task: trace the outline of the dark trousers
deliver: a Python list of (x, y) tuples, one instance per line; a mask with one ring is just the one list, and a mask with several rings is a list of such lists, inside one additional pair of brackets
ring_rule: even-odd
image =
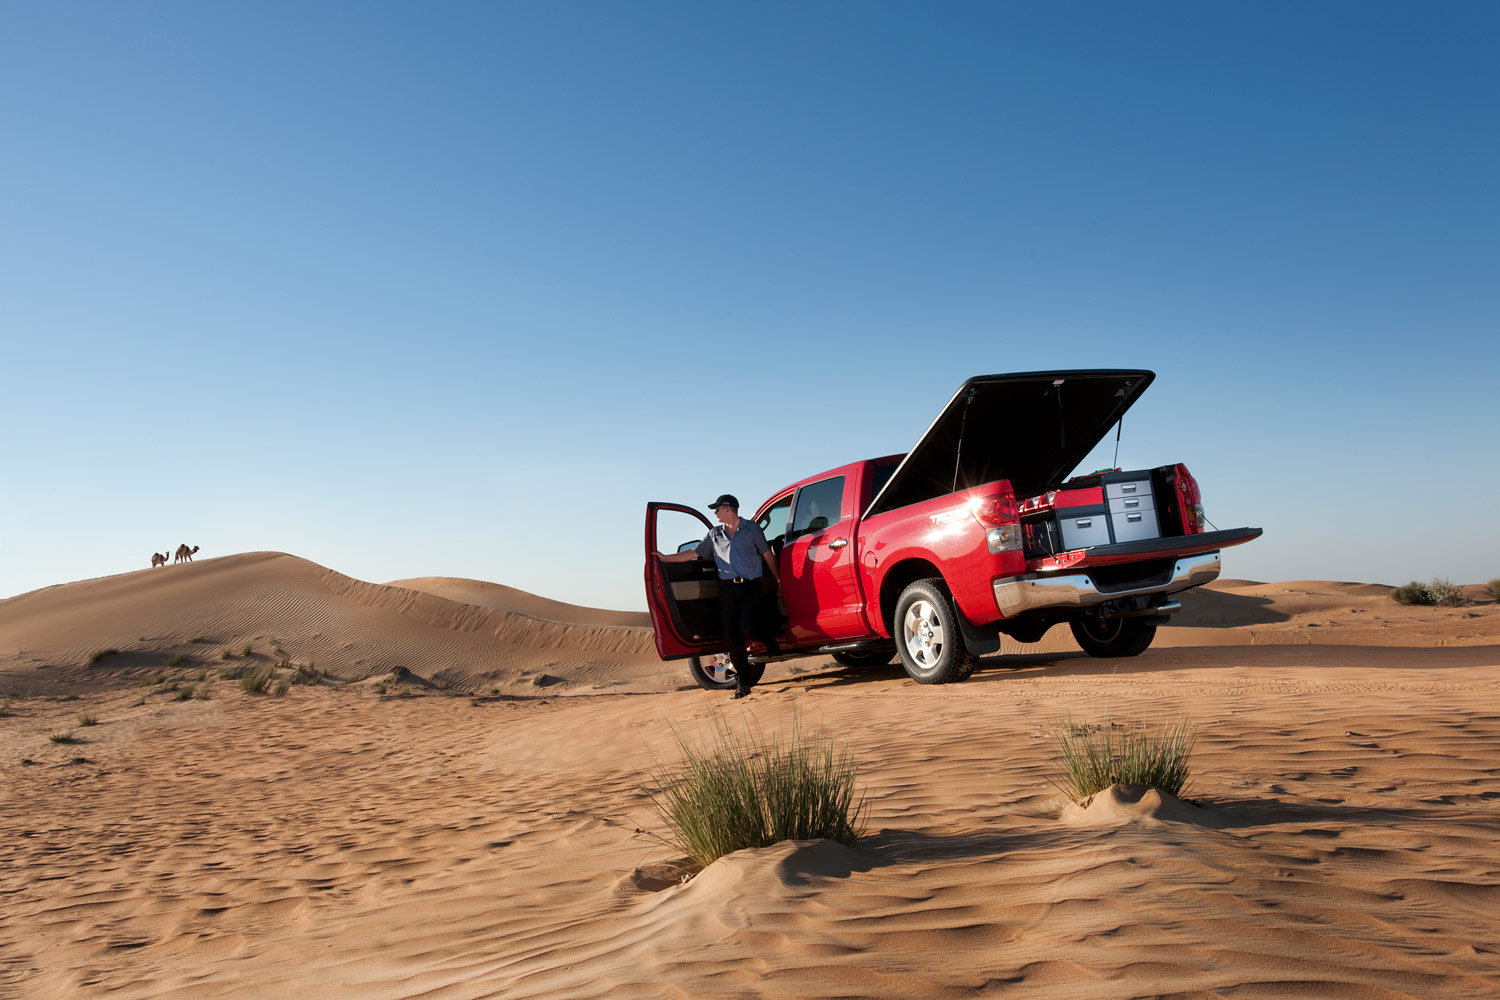
[(745, 643), (747, 635), (765, 644), (768, 653), (778, 653), (779, 649), (771, 616), (766, 613), (766, 601), (775, 599), (762, 593), (760, 579), (740, 583), (720, 579), (718, 589), (720, 622), (730, 657), (736, 671), (738, 689), (747, 690), (759, 682), (764, 673), (764, 664), (751, 664)]

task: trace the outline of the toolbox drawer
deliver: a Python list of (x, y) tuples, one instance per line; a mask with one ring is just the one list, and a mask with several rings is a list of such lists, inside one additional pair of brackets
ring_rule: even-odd
[(1105, 483), (1106, 495), (1110, 500), (1126, 497), (1152, 497), (1151, 481), (1148, 477), (1142, 479)]
[(1129, 495), (1111, 498), (1108, 504), (1111, 514), (1145, 510), (1150, 511), (1154, 510), (1154, 501), (1149, 492), (1145, 496)]
[(1154, 509), (1147, 508), (1143, 510), (1112, 511), (1110, 515), (1115, 542), (1120, 543), (1160, 537), (1158, 521)]
[[(1109, 525), (1109, 514), (1102, 508), (1096, 512), (1082, 513), (1075, 511), (1058, 511), (1057, 520), (1064, 549), (1069, 550), (1109, 544), (1111, 540)], [(1154, 526), (1155, 520), (1153, 515), (1152, 520)]]

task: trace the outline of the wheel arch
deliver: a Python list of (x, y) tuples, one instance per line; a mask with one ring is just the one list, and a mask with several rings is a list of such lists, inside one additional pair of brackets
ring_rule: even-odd
[(947, 589), (947, 584), (937, 566), (928, 560), (920, 558), (911, 558), (903, 560), (888, 570), (883, 577), (880, 586), (880, 622), (888, 637), (895, 637), (893, 619), (897, 603), (903, 591), (912, 583), (920, 579), (937, 578)]

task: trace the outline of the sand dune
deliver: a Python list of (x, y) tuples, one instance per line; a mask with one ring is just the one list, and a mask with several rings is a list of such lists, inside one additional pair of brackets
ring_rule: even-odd
[[(115, 676), (138, 677), (173, 652), (203, 663), (249, 643), (260, 655), (313, 663), (343, 677), (385, 673), (401, 666), (454, 691), (504, 690), (545, 675), (583, 686), (617, 686), (648, 681), (654, 689), (666, 671), (656, 656), (649, 628), (600, 625), (599, 620), (618, 613), (581, 609), (580, 622), (537, 617), (504, 607), (469, 604), (402, 587), (357, 581), (297, 557), (279, 553), (248, 553), (47, 588), (0, 602), (0, 654), (34, 666), (30, 688), (41, 691), (76, 667), (100, 650), (115, 649), (121, 654), (102, 661), (87, 679), (108, 683)], [(514, 607), (536, 606), (554, 612), (567, 606), (515, 592)]]
[[(1359, 584), (1223, 582), (1201, 593), (1151, 651), (1133, 660), (1095, 661), (1063, 648), (987, 658), (966, 684), (915, 686), (895, 668), (853, 672), (816, 659), (773, 665), (766, 684), (744, 703), (683, 689), (681, 665), (655, 663), (648, 630), (522, 613), (548, 607), (471, 581), (368, 585), (290, 556), (264, 552), (56, 587), (0, 602), (0, 691), (18, 695), (0, 719), (0, 763), (8, 798), (0, 823), (0, 997), (884, 997), (1487, 998), (1500, 995), (1500, 709), (1500, 607), (1404, 609)], [(673, 727), (692, 736), (720, 717), (780, 727), (795, 713), (848, 739), (869, 797), (866, 836), (857, 849), (810, 841), (733, 854), (695, 875), (661, 842), (645, 791), (653, 756), (672, 758)], [(1055, 716), (1146, 718), (1183, 712), (1201, 727), (1187, 802), (1124, 788), (1072, 807), (1049, 784), (1043, 727)], [(255, 697), (209, 671), (207, 700), (181, 700), (138, 679), (184, 649), (194, 657), (168, 671), (190, 682), (233, 643), (274, 635), (293, 658), (327, 657), (351, 675), (398, 666), (484, 696), (494, 680), (504, 697), (458, 697), (415, 682), (292, 688), (284, 698)], [(562, 681), (538, 690), (527, 677), (547, 663)], [(52, 744), (47, 734), (72, 728), (80, 743)], [(123, 651), (89, 667), (89, 653), (111, 645)]]
[(650, 628), (650, 616), (645, 612), (625, 612), (588, 608), (551, 600), (500, 584), (450, 577), (424, 577), (393, 581), (386, 585), (422, 592), (457, 602), (507, 611), (533, 618), (562, 623)]

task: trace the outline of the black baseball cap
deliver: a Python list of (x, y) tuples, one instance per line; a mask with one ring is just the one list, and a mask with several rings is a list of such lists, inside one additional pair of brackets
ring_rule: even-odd
[(737, 511), (740, 505), (736, 497), (730, 494), (722, 494), (712, 503), (708, 505), (708, 509), (715, 510), (720, 506), (727, 504), (732, 507)]

